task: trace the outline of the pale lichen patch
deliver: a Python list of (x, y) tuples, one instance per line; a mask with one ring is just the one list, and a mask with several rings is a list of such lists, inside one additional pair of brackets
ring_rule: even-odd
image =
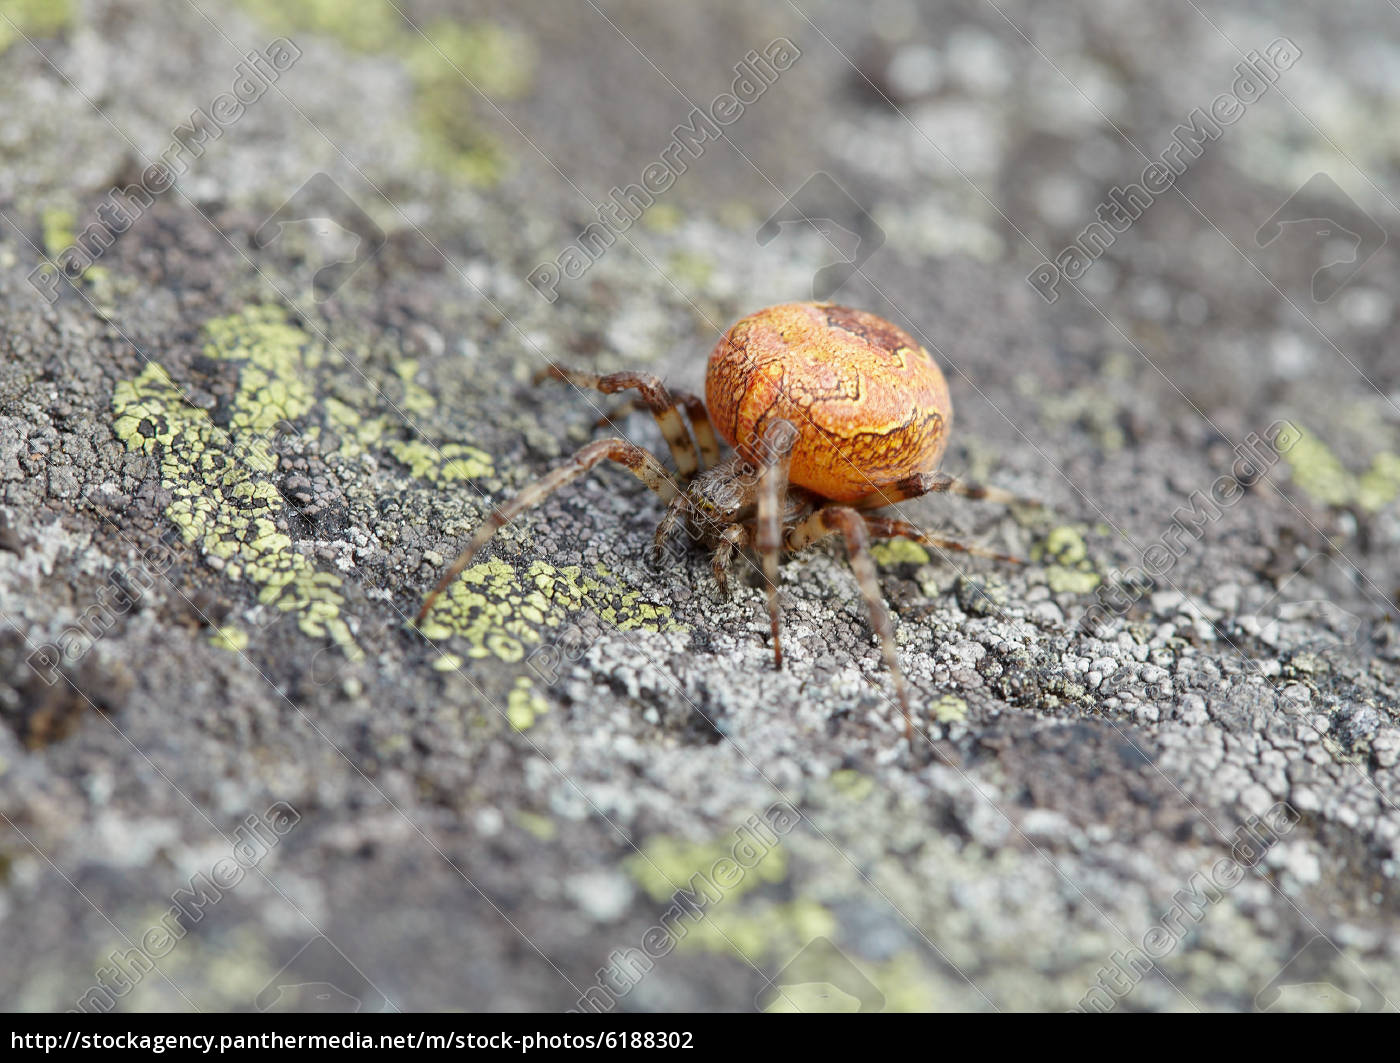
[(363, 656), (339, 610), (344, 601), (339, 576), (321, 571), (293, 547), (285, 518), (286, 503), (270, 476), (276, 464), (265, 443), (268, 432), (303, 417), (311, 407), (310, 389), (302, 376), (302, 352), (310, 339), (289, 323), (277, 308), (258, 307), (207, 323), (205, 356), (243, 365), (227, 431), (215, 425), (206, 411), (189, 405), (163, 366), (150, 362), (135, 380), (118, 384), (113, 396), (114, 432), (130, 450), (158, 456), (162, 485), (173, 497), (165, 511), (185, 541), (194, 545), (229, 578), (254, 584), (259, 602), (296, 615), (300, 630), (313, 637), (331, 637), (353, 660)]

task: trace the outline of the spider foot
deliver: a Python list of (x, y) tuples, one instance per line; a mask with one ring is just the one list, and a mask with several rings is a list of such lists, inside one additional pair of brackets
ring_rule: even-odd
[(727, 572), (721, 566), (715, 566), (713, 573), (714, 578), (717, 588), (718, 596), (721, 601), (727, 602), (732, 600), (732, 593), (729, 585)]

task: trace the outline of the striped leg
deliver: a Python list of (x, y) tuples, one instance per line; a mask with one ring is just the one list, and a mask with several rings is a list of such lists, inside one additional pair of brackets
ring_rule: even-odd
[(662, 519), (656, 526), (650, 555), (653, 565), (660, 566), (665, 552), (673, 533), (690, 507), (689, 495), (679, 492), (670, 502)]
[(778, 562), (784, 543), (783, 516), (787, 494), (790, 458), (798, 433), (790, 423), (784, 420), (776, 420), (764, 429), (758, 485), (756, 547), (760, 556), (766, 586), (771, 635), (776, 669), (782, 667)]
[(1007, 563), (1024, 564), (1022, 559), (954, 540), (928, 535), (909, 522), (896, 519), (866, 515), (865, 520), (872, 537), (879, 539), (904, 538), (942, 550), (956, 551)]
[(473, 537), (425, 599), (414, 621), (415, 627), (420, 625), (439, 596), (468, 565), (481, 547), (503, 526), (525, 511), (542, 502), (555, 491), (580, 477), (604, 461), (612, 461), (625, 467), (667, 503), (677, 496), (677, 490), (663, 466), (647, 451), (621, 439), (605, 439), (584, 446), (566, 462), (524, 488), (513, 498), (496, 509)]
[(725, 599), (729, 599), (728, 574), (736, 549), (751, 545), (752, 535), (744, 525), (734, 524), (729, 526), (721, 533), (720, 540), (712, 555), (712, 573), (722, 595)]
[(848, 506), (832, 505), (819, 510), (793, 529), (788, 536), (788, 546), (795, 550), (834, 533), (842, 534), (850, 563), (869, 614), (872, 627), (880, 641), (886, 666), (891, 675), (904, 721), (905, 737), (913, 750), (914, 731), (907, 684), (899, 665), (891, 620), (883, 598), (874, 561), (869, 551), (870, 534), (867, 528), (867, 520), (860, 512)]
[(1037, 507), (1042, 506), (1039, 501), (1022, 497), (998, 488), (984, 485), (966, 483), (941, 473), (921, 473), (898, 481), (890, 487), (877, 491), (853, 504), (859, 510), (877, 509), (908, 499), (916, 498), (931, 493), (949, 493), (972, 499), (985, 500), (1003, 504), (1020, 504)]
[[(711, 422), (703, 400), (695, 394), (670, 388), (669, 393), (678, 405), (684, 408), (689, 419), (692, 433), (699, 448), (702, 468), (708, 468), (718, 464), (721, 458), (720, 442)], [(595, 422), (595, 427), (602, 427), (613, 424), (640, 409), (646, 408), (645, 403), (629, 399), (610, 410)]]
[(718, 445), (702, 403), (697, 397), (673, 395), (656, 376), (644, 373), (623, 372), (602, 376), (592, 373), (552, 365), (537, 374), (537, 379), (557, 379), (610, 394), (635, 388), (639, 393), (641, 403), (652, 412), (669, 447), (677, 469), (683, 479), (690, 479), (700, 467), (696, 444), (678, 409), (678, 400), (693, 414), (692, 407), (699, 407), (704, 427), (695, 434), (707, 448), (718, 454)]

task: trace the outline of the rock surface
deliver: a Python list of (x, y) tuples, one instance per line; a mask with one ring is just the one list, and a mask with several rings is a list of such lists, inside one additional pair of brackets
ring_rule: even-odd
[[(1378, 1008), (1400, 1000), (1399, 839), (1400, 358), (1395, 348), (1400, 47), (1385, 5), (1017, 3), (517, 4), (372, 4), (97, 0), (79, 5), (0, 2), (0, 911), (6, 945), (0, 1000), (9, 1009), (731, 1009), (842, 1006), (893, 1010)], [(645, 562), (659, 503), (624, 472), (600, 471), (501, 534), (418, 636), (404, 622), (489, 508), (586, 440), (613, 400), (530, 379), (546, 363), (650, 370), (699, 391), (705, 355), (724, 326), (758, 305), (829, 295), (909, 327), (946, 367), (958, 416), (947, 469), (1043, 499), (1044, 510), (932, 498), (899, 507), (911, 521), (1030, 558), (1021, 569), (890, 543), (878, 559), (927, 741), (905, 749), (880, 654), (840, 548), (819, 548), (783, 564), (787, 669), (773, 671), (758, 580), (721, 602), (698, 551), (656, 570)], [(598, 222), (612, 189), (645, 182), (657, 192), (640, 218)], [(1146, 198), (1122, 192), (1164, 157), (1182, 173)], [(618, 426), (658, 450), (656, 426), (634, 414)], [(1135, 222), (1094, 227), (1126, 194)], [(110, 189), (129, 188), (128, 215), (113, 214)]]

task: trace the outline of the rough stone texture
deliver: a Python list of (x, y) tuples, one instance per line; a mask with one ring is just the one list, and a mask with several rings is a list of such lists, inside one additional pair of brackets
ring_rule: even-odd
[[(748, 1009), (778, 975), (777, 1007), (836, 1003), (903, 1009), (1375, 1007), (1397, 1000), (1400, 588), (1400, 364), (1394, 340), (1400, 240), (1355, 266), (1346, 231), (1396, 230), (1400, 49), (1387, 5), (1032, 3), (449, 4), (419, 0), (393, 5), (93, 0), (54, 20), (33, 3), (0, 2), (0, 829), (1, 1002), (8, 1008), (569, 1008), (660, 920), (681, 940), (618, 1000), (623, 1009)], [(529, 380), (546, 359), (602, 369), (643, 367), (699, 391), (704, 357), (722, 327), (760, 305), (809, 297), (818, 271), (851, 255), (862, 207), (885, 238), (836, 296), (914, 329), (947, 368), (958, 416), (948, 468), (1045, 500), (1044, 511), (932, 499), (900, 507), (911, 520), (1030, 557), (1024, 569), (888, 547), (880, 571), (930, 741), (906, 750), (877, 647), (839, 547), (784, 563), (788, 668), (773, 671), (757, 581), (720, 603), (700, 554), (653, 571), (644, 560), (659, 504), (623, 472), (601, 471), (501, 535), (422, 639), (403, 622), (488, 508), (585, 440), (611, 401)], [(25, 277), (169, 146), (174, 128), (233, 84), (240, 55), (286, 33), (303, 55), (201, 154), (80, 280), (49, 305)], [(641, 180), (697, 106), (729, 89), (737, 62), (781, 34), (802, 54), (590, 269), (547, 303), (524, 278), (575, 240), (611, 187)], [(1237, 63), (1285, 35), (1302, 53), (1073, 284), (1047, 305), (1025, 278), (1094, 220), (1097, 205), (1171, 146), (1175, 129), (1237, 82)], [(270, 244), (254, 234), (316, 172), (326, 172), (386, 235), (371, 261), (323, 300), (312, 278), (355, 248), (335, 225), (290, 222)], [(1235, 445), (1285, 419), (1298, 430), (1266, 477), (1190, 532), (1191, 499), (1231, 473)], [(794, 223), (760, 244), (759, 226), (817, 172), (846, 193), (822, 231)], [(796, 819), (750, 871), (716, 863), (779, 801)], [(235, 850), (236, 830), (281, 801), (300, 817), (274, 846)], [(664, 921), (673, 890), (711, 874), (724, 895)], [(1281, 802), (1293, 810), (1280, 837), (1240, 834)], [(1154, 577), (1132, 572), (1158, 541), (1181, 555)], [(1288, 201), (1295, 224), (1262, 247), (1255, 233)], [(1130, 607), (1086, 626), (1098, 587)], [(1329, 261), (1349, 282), (1336, 294), (1310, 280)], [(658, 448), (655, 426), (632, 415), (625, 434)], [(55, 670), (25, 664), (50, 644), (63, 652)]]

